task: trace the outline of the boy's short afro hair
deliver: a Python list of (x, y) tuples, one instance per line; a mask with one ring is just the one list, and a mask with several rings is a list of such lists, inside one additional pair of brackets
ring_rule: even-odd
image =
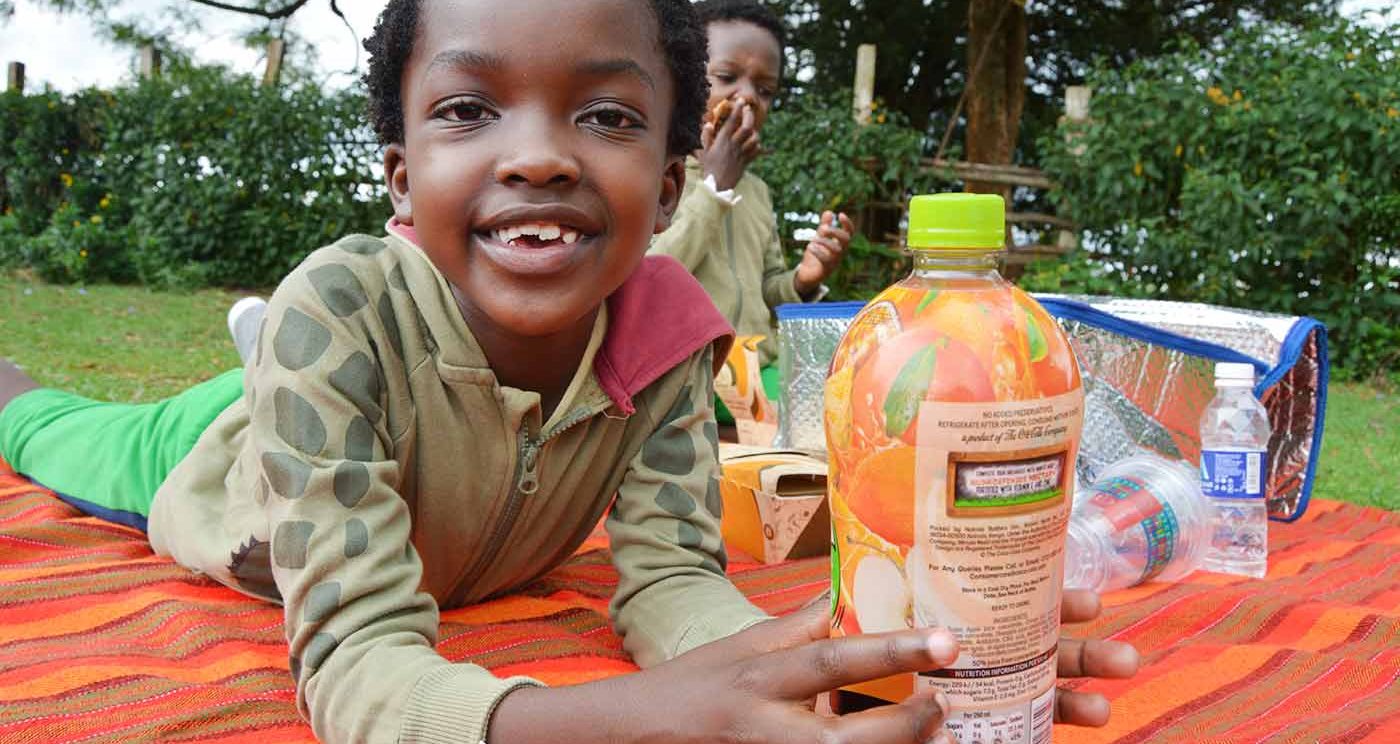
[[(668, 154), (687, 155), (699, 147), (701, 122), (708, 96), (708, 84), (706, 79), (707, 43), (705, 28), (688, 0), (648, 0), (658, 22), (661, 48), (672, 76), (675, 98), (667, 140)], [(426, 0), (389, 0), (371, 36), (364, 40), (364, 47), (370, 54), (369, 68), (363, 79), (368, 89), (368, 103), (370, 119), (381, 144), (402, 143), (404, 123), (401, 87), (403, 69), (415, 43), (420, 9)]]
[(786, 40), (786, 31), (780, 18), (767, 6), (755, 0), (701, 0), (693, 5), (702, 23), (706, 25), (717, 22), (734, 21), (749, 22), (766, 30), (777, 40), (780, 51), (784, 48)]

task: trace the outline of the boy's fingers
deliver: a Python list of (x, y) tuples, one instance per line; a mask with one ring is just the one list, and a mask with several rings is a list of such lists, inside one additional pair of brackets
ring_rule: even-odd
[(706, 150), (710, 149), (714, 142), (715, 138), (715, 127), (713, 122), (706, 122), (702, 125), (701, 140), (702, 149)]
[(842, 245), (848, 244), (851, 239), (851, 234), (841, 228), (835, 227), (825, 226), (819, 229), (819, 233), (825, 236), (837, 241)]
[(849, 234), (854, 234), (854, 224), (850, 217), (844, 213), (840, 213), (839, 219), (843, 229)]
[(1068, 690), (1060, 689), (1056, 691), (1055, 722), (1073, 725), (1098, 727), (1106, 724), (1110, 718), (1111, 706), (1105, 697), (1096, 693), (1084, 693)]
[(1126, 678), (1133, 676), (1138, 670), (1140, 659), (1138, 652), (1132, 645), (1120, 641), (1082, 640), (1062, 637), (1058, 649), (1058, 676), (1065, 678), (1079, 677)]
[(727, 117), (720, 128), (720, 133), (731, 138), (739, 128), (742, 120), (741, 111), (746, 109), (746, 106), (737, 106), (735, 110)]
[(773, 692), (783, 699), (799, 700), (846, 685), (901, 673), (924, 671), (941, 667), (954, 661), (957, 656), (957, 642), (949, 632), (940, 629), (931, 631), (906, 631), (863, 635), (816, 641), (774, 655), (765, 660), (772, 663)]
[(1101, 606), (1099, 595), (1091, 590), (1083, 589), (1066, 589), (1062, 595), (1061, 618), (1062, 623), (1076, 623), (1091, 620), (1098, 616)]
[(751, 653), (758, 654), (780, 651), (828, 638), (830, 630), (829, 604), (814, 602), (786, 616), (760, 623), (746, 630), (734, 639), (743, 639)]
[(821, 741), (864, 743), (869, 742), (886, 742), (890, 744), (924, 744), (931, 741), (935, 742), (952, 741), (946, 738), (934, 739), (940, 733), (946, 714), (947, 698), (940, 692), (934, 694), (921, 694), (913, 696), (898, 705), (884, 706), (827, 720), (825, 725), (829, 732)]

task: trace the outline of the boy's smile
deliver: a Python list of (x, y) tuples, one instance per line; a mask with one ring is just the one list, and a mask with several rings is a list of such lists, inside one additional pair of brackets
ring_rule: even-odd
[(508, 355), (539, 358), (540, 346), (583, 349), (599, 306), (632, 272), (644, 254), (652, 234), (667, 227), (684, 179), (680, 157), (667, 154), (667, 132), (673, 105), (673, 82), (658, 42), (658, 24), (648, 4), (634, 0), (564, 3), (546, 0), (457, 0), (423, 4), (417, 40), (402, 74), (404, 143), (390, 145), (385, 156), (386, 175), (398, 220), (414, 227), (422, 248), (455, 289), (467, 322), (500, 377)]

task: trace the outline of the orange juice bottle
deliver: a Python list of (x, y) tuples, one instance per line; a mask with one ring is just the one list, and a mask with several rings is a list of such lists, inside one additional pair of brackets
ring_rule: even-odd
[(1035, 300), (1003, 279), (996, 269), (1005, 237), (1004, 201), (997, 195), (946, 194), (915, 197), (910, 205), (908, 244), (915, 260), (911, 275), (882, 292), (854, 319), (835, 353), (825, 391), (825, 425), (830, 463), (829, 494), (832, 529), (833, 636), (941, 625), (959, 637), (961, 654), (949, 668), (860, 684), (832, 694), (833, 709), (841, 713), (899, 700), (928, 687), (941, 687), (954, 706), (947, 727), (963, 741), (1050, 742), (1065, 537), (1083, 409), (1083, 395), (1077, 363), (1058, 325)]

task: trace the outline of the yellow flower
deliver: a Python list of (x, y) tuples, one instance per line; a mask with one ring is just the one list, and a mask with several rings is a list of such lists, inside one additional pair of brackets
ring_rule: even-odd
[(1252, 110), (1252, 102), (1246, 100), (1243, 104), (1243, 108), (1247, 111)]
[(74, 220), (72, 224), (73, 227), (77, 227), (81, 225), (81, 221), (79, 220)]
[(1386, 116), (1393, 119), (1395, 118), (1400, 117), (1400, 110), (1398, 110), (1394, 107), (1388, 107), (1386, 111)]
[(1175, 157), (1181, 157), (1183, 153), (1184, 149), (1182, 145), (1178, 144), (1175, 149)]
[(1353, 52), (1349, 52), (1345, 54), (1346, 61), (1351, 61), (1355, 60), (1357, 55)]
[(882, 124), (886, 122), (886, 116), (883, 112), (876, 117), (877, 123)]
[(1236, 89), (1233, 93), (1233, 101), (1239, 101), (1243, 98), (1241, 90)]
[(1133, 172), (1135, 176), (1140, 177), (1143, 175), (1143, 164), (1139, 161), (1134, 164), (1133, 168)]
[(872, 100), (870, 107), (873, 110), (879, 107), (879, 103), (878, 100)]
[(1221, 106), (1228, 106), (1230, 102), (1229, 98), (1220, 87), (1212, 86), (1206, 90), (1207, 97), (1214, 103)]
[(80, 249), (80, 257), (85, 258), (88, 256), (88, 252), (86, 249), (82, 249), (81, 251)]
[(66, 173), (60, 173), (60, 181), (64, 184), (65, 188), (69, 188), (73, 185), (74, 179), (70, 174)]
[(90, 218), (90, 222), (93, 224), (100, 224), (102, 221), (102, 216), (94, 214)]
[(104, 195), (104, 197), (100, 200), (98, 205), (100, 209), (105, 209), (109, 207), (110, 203), (110, 195)]
[(61, 152), (65, 156), (70, 154), (70, 152), (68, 148), (63, 148), (62, 147)]

